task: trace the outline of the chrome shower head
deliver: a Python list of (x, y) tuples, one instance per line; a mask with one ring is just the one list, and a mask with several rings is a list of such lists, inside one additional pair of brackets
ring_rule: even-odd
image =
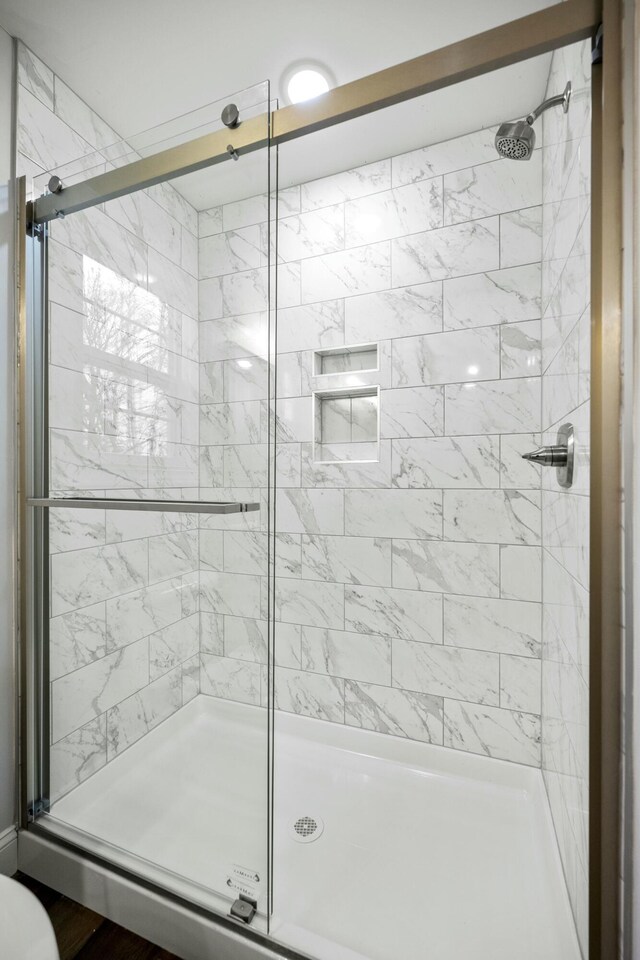
[(527, 160), (531, 157), (535, 144), (535, 133), (532, 126), (524, 119), (502, 123), (496, 132), (495, 145), (498, 152), (502, 157), (515, 160)]
[(496, 150), (502, 157), (515, 160), (527, 160), (531, 158), (535, 144), (535, 133), (533, 129), (533, 124), (540, 114), (551, 107), (557, 105), (562, 105), (564, 113), (568, 111), (571, 94), (571, 83), (568, 82), (563, 93), (545, 101), (533, 111), (527, 117), (503, 123), (499, 126), (495, 139)]

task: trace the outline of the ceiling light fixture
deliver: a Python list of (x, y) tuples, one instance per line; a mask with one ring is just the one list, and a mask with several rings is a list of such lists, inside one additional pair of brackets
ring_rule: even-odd
[(307, 61), (305, 62), (298, 62), (289, 67), (283, 76), (282, 91), (286, 100), (292, 104), (304, 102), (326, 93), (335, 83), (329, 71), (322, 65), (316, 62)]

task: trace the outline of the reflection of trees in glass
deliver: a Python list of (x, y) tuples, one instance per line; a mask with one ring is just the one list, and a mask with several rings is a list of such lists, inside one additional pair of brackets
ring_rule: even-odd
[(84, 308), (83, 343), (86, 360), (84, 369), (88, 381), (104, 399), (104, 432), (148, 443), (147, 453), (161, 454), (163, 444), (168, 441), (180, 442), (181, 401), (174, 395), (179, 391), (178, 380), (183, 362), (181, 356), (181, 314), (149, 292), (88, 257), (83, 256)]

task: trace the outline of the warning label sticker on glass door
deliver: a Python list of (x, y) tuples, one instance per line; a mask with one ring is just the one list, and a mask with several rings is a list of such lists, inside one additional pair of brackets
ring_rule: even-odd
[(228, 871), (226, 883), (228, 888), (257, 900), (260, 890), (261, 877), (257, 871), (240, 864), (232, 864), (230, 870)]

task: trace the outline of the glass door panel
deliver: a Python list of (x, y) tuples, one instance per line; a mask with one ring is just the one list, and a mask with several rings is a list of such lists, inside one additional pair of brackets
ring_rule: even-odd
[[(586, 41), (306, 137), (280, 149), (279, 259), (278, 362), (278, 494), (277, 501), (273, 934), (279, 941), (322, 960), (458, 960), (482, 957), (577, 960), (587, 944), (589, 339), (590, 43)], [(536, 145), (526, 163), (500, 157), (494, 142), (499, 123), (530, 114), (541, 100), (562, 94), (570, 81), (574, 90), (567, 113), (557, 103), (535, 122)], [(542, 444), (557, 444), (559, 427), (569, 421), (575, 429), (578, 468), (571, 488), (560, 487), (554, 469), (536, 467), (522, 457)], [(298, 301), (284, 298), (297, 271), (301, 279)]]
[[(40, 828), (70, 840), (182, 895), (225, 913), (241, 893), (258, 902), (258, 922), (265, 930), (268, 901), (268, 739), (269, 587), (271, 544), (269, 485), (273, 430), (269, 215), (273, 161), (268, 148), (52, 220), (38, 241), (46, 282), (45, 310), (33, 310), (31, 334), (47, 358), (44, 378), (33, 377), (43, 425), (33, 441), (45, 466), (32, 486), (32, 509), (43, 560), (38, 573), (47, 614), (37, 637), (41, 741), (35, 770), (32, 814)], [(269, 111), (268, 84), (262, 84), (178, 121), (54, 171), (65, 186), (223, 127), (219, 115), (226, 102), (238, 104), (241, 121)], [(49, 176), (35, 182), (35, 196)]]

